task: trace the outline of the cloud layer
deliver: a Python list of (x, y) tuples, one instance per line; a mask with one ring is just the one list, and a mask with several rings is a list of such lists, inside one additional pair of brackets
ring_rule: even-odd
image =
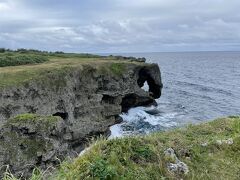
[(61, 50), (75, 52), (126, 52), (181, 51), (216, 50), (240, 50), (240, 15), (239, 10), (240, 4), (239, 0), (167, 0), (106, 0), (102, 1), (98, 0), (70, 0), (66, 1), (60, 0), (0, 0), (0, 46), (14, 49), (19, 48), (33, 48), (45, 50)]

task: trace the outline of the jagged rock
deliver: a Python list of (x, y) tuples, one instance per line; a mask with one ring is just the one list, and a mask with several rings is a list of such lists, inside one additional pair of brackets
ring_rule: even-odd
[(168, 149), (164, 151), (164, 153), (165, 157), (166, 157), (174, 161), (178, 160), (177, 156), (176, 156), (175, 152), (172, 148), (168, 148)]
[(11, 172), (20, 177), (27, 177), (31, 174), (32, 170), (36, 167), (40, 167), (41, 169), (45, 169), (50, 166), (54, 166), (56, 165), (67, 156), (73, 156), (74, 152), (69, 144), (65, 141), (63, 137), (67, 128), (62, 118), (53, 116), (45, 117), (40, 116), (31, 114), (23, 114), (9, 120), (0, 130), (0, 174), (4, 174), (3, 173), (8, 165), (11, 171)]
[(230, 138), (226, 140), (218, 140), (215, 142), (219, 145), (225, 144), (230, 145), (234, 144), (233, 143), (233, 140), (234, 139)]
[(155, 109), (145, 110), (145, 112), (151, 115), (157, 115), (161, 113), (162, 112), (158, 109), (154, 108)]
[(201, 146), (203, 147), (207, 147), (208, 145), (208, 143), (206, 142), (204, 143), (202, 143)]
[(222, 140), (218, 140), (215, 142), (219, 145), (222, 145), (223, 144)]
[(169, 163), (167, 166), (168, 170), (173, 173), (178, 174), (187, 174), (189, 172), (189, 168), (188, 167), (184, 162), (179, 161), (175, 163)]
[(171, 148), (169, 148), (165, 151), (164, 152), (165, 158), (171, 162), (168, 162), (167, 164), (167, 168), (169, 172), (177, 174), (187, 174), (189, 172), (189, 168), (188, 167), (184, 162), (180, 161), (175, 153), (175, 151)]
[(142, 58), (131, 57), (119, 56), (114, 56), (115, 59), (120, 60), (129, 60), (133, 62), (135, 61), (138, 62), (146, 62), (146, 58), (142, 57)]
[[(33, 113), (50, 116), (49, 115), (59, 116), (63, 118), (69, 128), (68, 135), (65, 135), (65, 139), (69, 139), (75, 148), (81, 150), (83, 145), (90, 136), (109, 133), (109, 126), (113, 125), (121, 121), (118, 115), (132, 107), (152, 104), (156, 103), (154, 99), (160, 97), (162, 87), (160, 71), (157, 64), (135, 63), (124, 63), (122, 70), (117, 63), (116, 67), (112, 62), (108, 64), (102, 64), (107, 68), (98, 68), (99, 65), (91, 64), (73, 67), (63, 72), (51, 72), (45, 75), (44, 79), (40, 80), (33, 80), (22, 85), (0, 89), (0, 126), (4, 124), (8, 119), (20, 114), (27, 113)], [(143, 86), (144, 82), (148, 82), (150, 88), (149, 93), (140, 88)], [(111, 72), (112, 65), (115, 72)], [(70, 133), (72, 137), (68, 137)], [(119, 68), (121, 71), (119, 74)]]
[(234, 142), (232, 138), (229, 139), (224, 142), (229, 145), (232, 145)]

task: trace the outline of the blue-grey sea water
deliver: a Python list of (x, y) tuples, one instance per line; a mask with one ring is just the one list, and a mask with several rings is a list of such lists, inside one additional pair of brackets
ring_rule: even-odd
[(156, 107), (141, 107), (130, 109), (128, 113), (121, 115), (125, 121), (122, 124), (111, 127), (112, 133), (112, 137), (133, 134), (144, 134), (155, 131), (159, 131), (177, 127), (192, 123), (198, 123), (211, 120), (216, 118), (234, 115), (240, 115), (240, 52), (186, 52), (184, 53), (148, 53), (120, 54), (127, 56), (146, 57), (147, 62), (156, 63), (160, 66), (164, 88), (163, 89), (161, 98), (157, 100), (158, 106)]

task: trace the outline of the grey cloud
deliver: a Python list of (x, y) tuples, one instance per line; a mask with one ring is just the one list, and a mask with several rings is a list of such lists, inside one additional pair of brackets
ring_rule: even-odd
[(107, 0), (103, 1), (95, 0), (86, 0), (80, 1), (72, 0), (68, 1), (58, 0), (35, 0), (31, 1), (23, 0), (0, 0), (0, 12), (2, 15), (0, 18), (0, 46), (4, 46), (10, 48), (35, 48), (47, 50), (57, 50), (86, 52), (104, 52), (155, 51), (222, 50), (240, 50), (240, 17), (238, 7), (240, 7), (240, 1), (236, 0), (227, 1), (221, 0), (168, 0), (170, 1), (162, 0)]

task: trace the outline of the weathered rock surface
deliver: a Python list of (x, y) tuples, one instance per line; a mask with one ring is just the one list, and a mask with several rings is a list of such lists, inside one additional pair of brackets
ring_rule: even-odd
[(73, 157), (74, 152), (71, 147), (64, 139), (64, 135), (67, 129), (67, 128), (62, 118), (58, 117), (48, 116), (50, 117), (43, 117), (38, 115), (28, 114), (23, 114), (11, 119), (1, 128), (0, 135), (0, 166), (1, 164), (0, 174), (3, 174), (8, 167), (11, 172), (20, 177), (28, 177), (32, 172), (33, 168), (39, 167), (42, 169), (46, 169), (49, 167), (53, 167), (66, 157), (69, 156)]
[(180, 161), (176, 155), (174, 150), (172, 148), (168, 148), (165, 152), (164, 150), (165, 159), (166, 158), (170, 161), (167, 165), (167, 168), (169, 172), (176, 174), (187, 174), (189, 172), (189, 168), (188, 167), (184, 162)]
[[(109, 133), (109, 126), (119, 123), (119, 114), (124, 111), (136, 106), (154, 104), (156, 99), (161, 96), (162, 85), (160, 71), (158, 65), (152, 64), (130, 62), (128, 63), (121, 63), (113, 65), (112, 63), (100, 65), (88, 64), (64, 69), (64, 71), (54, 72), (51, 71), (47, 72), (44, 79), (34, 80), (27, 82), (20, 86), (4, 88), (0, 90), (0, 118), (1, 136), (4, 140), (4, 143), (9, 142), (11, 148), (16, 148), (16, 152), (12, 155), (4, 155), (8, 151), (6, 146), (4, 150), (0, 150), (0, 166), (10, 164), (16, 173), (19, 167), (25, 167), (24, 164), (32, 164), (37, 165), (41, 164), (43, 168), (49, 164), (55, 164), (54, 158), (59, 154), (68, 155), (65, 150), (80, 152), (83, 148), (88, 138), (96, 135)], [(58, 116), (62, 118), (55, 126), (54, 134), (50, 128), (46, 132), (36, 128), (42, 123), (32, 124), (23, 124), (9, 123), (13, 117), (25, 113), (30, 113), (39, 114), (43, 116)], [(29, 148), (17, 143), (28, 137), (37, 140), (45, 153), (41, 152), (33, 153), (31, 159), (24, 159), (29, 153), (18, 148)], [(149, 93), (141, 89), (146, 81), (149, 86)], [(53, 142), (51, 148), (46, 147), (48, 142)], [(14, 131), (13, 137), (8, 136), (10, 131)], [(10, 144), (17, 138), (16, 144)], [(56, 147), (61, 145), (59, 152)], [(49, 151), (56, 155), (50, 156)], [(41, 160), (37, 159), (41, 156)], [(16, 159), (16, 164), (13, 163)]]

